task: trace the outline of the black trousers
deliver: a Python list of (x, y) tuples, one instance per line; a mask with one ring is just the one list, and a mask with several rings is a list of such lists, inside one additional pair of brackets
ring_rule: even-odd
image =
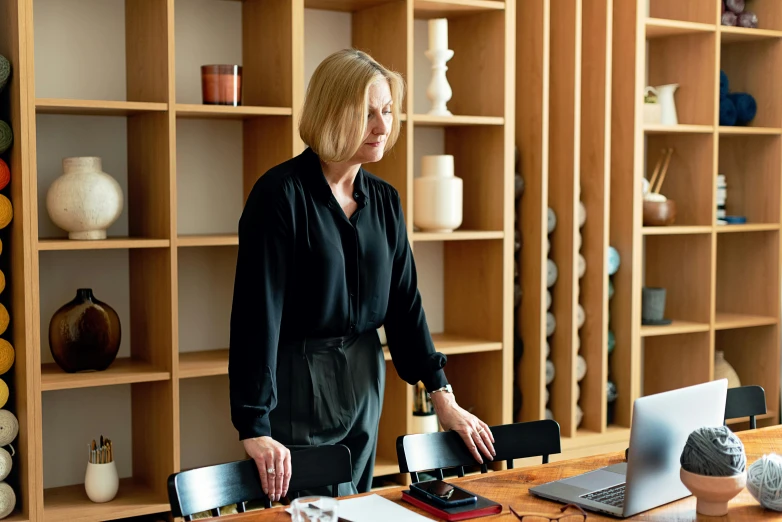
[[(278, 403), (270, 415), (272, 437), (284, 445), (344, 444), (350, 449), (353, 469), (353, 482), (340, 485), (339, 496), (366, 492), (370, 490), (373, 476), (379, 421), (382, 405), (385, 382), (385, 363), (381, 346), (376, 330), (351, 336), (326, 339), (308, 339), (282, 342), (278, 351), (277, 380)], [(322, 490), (302, 492), (307, 495), (320, 494), (330, 496), (330, 487)]]

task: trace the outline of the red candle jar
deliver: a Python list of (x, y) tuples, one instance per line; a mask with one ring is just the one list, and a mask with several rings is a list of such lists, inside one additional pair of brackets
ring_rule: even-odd
[(242, 99), (242, 67), (238, 65), (205, 65), (201, 67), (203, 104), (240, 106)]

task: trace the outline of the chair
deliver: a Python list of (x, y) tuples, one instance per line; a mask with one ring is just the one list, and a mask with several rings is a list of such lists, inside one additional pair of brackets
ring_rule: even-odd
[[(443, 470), (455, 468), (459, 477), (464, 476), (464, 467), (478, 465), (478, 463), (469, 451), (458, 433), (451, 431), (434, 433), (405, 435), (398, 437), (396, 446), (399, 466), (402, 473), (409, 473), (413, 482), (419, 482), (418, 472), (431, 471), (442, 481), (444, 477)], [(513, 459), (541, 456), (544, 464), (549, 462), (549, 455), (561, 452), (559, 424), (552, 420), (533, 421), (495, 426), (490, 427), (495, 439), (494, 447), (496, 452), (493, 462), (506, 461), (508, 469), (513, 469)], [(481, 466), (481, 474), (489, 471), (485, 460)]]
[(765, 390), (761, 386), (753, 385), (748, 385), (728, 389), (727, 393), (725, 413), (725, 424), (727, 424), (727, 420), (736, 418), (749, 417), (750, 425), (750, 429), (756, 429), (756, 415), (762, 415), (767, 413)]
[[(246, 502), (260, 500), (266, 508), (271, 508), (271, 502), (263, 492), (262, 486), (256, 463), (251, 459), (231, 462), (184, 471), (170, 475), (168, 481), (168, 493), (173, 517), (183, 517), (185, 521), (191, 521), (193, 514), (211, 510), (212, 516), (220, 516), (220, 507), (236, 504), (238, 512), (242, 513), (246, 511)], [(291, 465), (293, 471), (289, 485), (289, 498), (295, 498), (301, 490), (331, 486), (333, 497), (338, 496), (338, 484), (352, 482), (352, 467), (350, 450), (345, 445), (325, 445), (323, 446), (304, 446), (288, 447), (291, 451)]]

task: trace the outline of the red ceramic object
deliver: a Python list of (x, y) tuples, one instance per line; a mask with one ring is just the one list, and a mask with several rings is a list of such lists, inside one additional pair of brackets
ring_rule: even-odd
[(238, 65), (205, 65), (201, 67), (202, 87), (202, 96), (203, 104), (214, 105), (225, 105), (238, 106), (242, 105), (242, 67)]

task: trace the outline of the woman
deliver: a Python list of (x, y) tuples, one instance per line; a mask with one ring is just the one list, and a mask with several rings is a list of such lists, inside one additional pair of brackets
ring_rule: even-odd
[(301, 154), (269, 170), (254, 185), (239, 222), (239, 248), (231, 321), (229, 369), (232, 420), (247, 453), (258, 465), (264, 490), (274, 501), (287, 494), (291, 472), (290, 453), (286, 446), (342, 443), (351, 449), (354, 483), (340, 490), (340, 495), (369, 491), (371, 485), (379, 420), (384, 392), (385, 363), (376, 328), (384, 325), (393, 362), (401, 378), (412, 385), (420, 381), (426, 386), (443, 429), (457, 430), (478, 461), (494, 456), (493, 437), (487, 425), (457, 405), (444, 373), (445, 356), (435, 351), (418, 291), (415, 264), (408, 241), (399, 194), (391, 185), (365, 171), (361, 165), (379, 161), (398, 139), (404, 85), (401, 76), (384, 68), (363, 52), (347, 49), (327, 57), (312, 75), (298, 130), (308, 148)]

